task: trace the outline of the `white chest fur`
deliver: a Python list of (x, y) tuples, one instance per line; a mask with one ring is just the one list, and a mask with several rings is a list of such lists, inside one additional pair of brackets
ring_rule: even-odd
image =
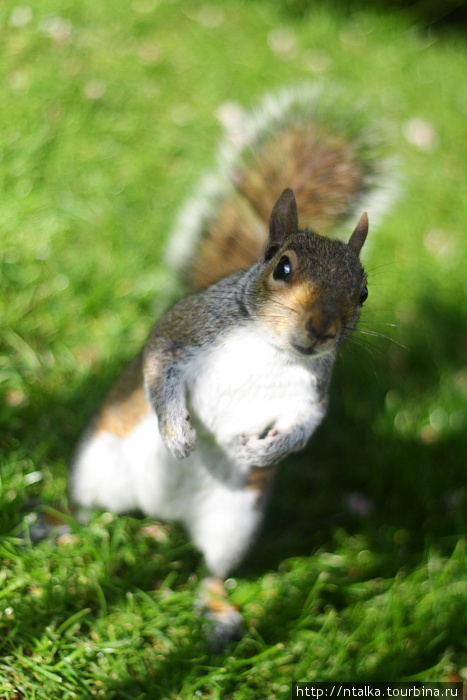
[(185, 379), (190, 411), (199, 437), (197, 448), (186, 459), (179, 461), (169, 451), (161, 439), (154, 414), (147, 414), (129, 434), (123, 437), (104, 430), (91, 434), (76, 458), (73, 477), (73, 492), (76, 502), (86, 506), (102, 506), (119, 512), (139, 506), (145, 514), (183, 521), (198, 548), (202, 551), (211, 572), (222, 577), (241, 559), (261, 519), (262, 506), (255, 489), (238, 487), (246, 480), (245, 466), (232, 457), (235, 438), (241, 435), (260, 437), (267, 429), (274, 428), (285, 434), (298, 425), (304, 426), (304, 435), (309, 436), (324, 415), (324, 406), (320, 403), (313, 362), (302, 361), (274, 348), (251, 327), (232, 331), (218, 347), (200, 352), (187, 368)]
[(251, 326), (232, 331), (218, 347), (199, 354), (193, 362), (187, 374), (187, 389), (190, 408), (195, 418), (209, 431), (213, 433), (220, 444), (227, 444), (236, 436), (243, 434), (259, 434), (279, 423), (292, 425), (297, 415), (308, 414), (311, 419), (314, 412), (318, 423), (322, 416), (322, 410), (319, 406), (315, 375), (311, 361), (302, 360), (275, 348)]

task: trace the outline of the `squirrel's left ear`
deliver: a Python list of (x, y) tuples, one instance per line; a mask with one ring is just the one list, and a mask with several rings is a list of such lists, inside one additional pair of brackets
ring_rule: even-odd
[(348, 242), (349, 246), (353, 248), (355, 252), (359, 255), (367, 236), (368, 232), (369, 225), (367, 213), (364, 213), (361, 217)]
[(296, 201), (292, 189), (289, 188), (284, 190), (282, 194), (274, 206), (269, 221), (269, 237), (265, 248), (264, 255), (266, 260), (270, 259), (286, 237), (290, 234), (295, 233), (298, 229), (298, 214)]

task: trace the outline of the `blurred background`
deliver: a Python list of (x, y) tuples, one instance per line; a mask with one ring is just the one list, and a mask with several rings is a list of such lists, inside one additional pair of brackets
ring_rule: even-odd
[[(4, 0), (0, 8), (0, 319), (0, 524), (3, 546), (4, 605), (0, 625), (10, 639), (5, 648), (13, 656), (20, 647), (31, 652), (14, 658), (19, 680), (13, 681), (6, 665), (1, 691), (17, 697), (43, 697), (29, 662), (42, 639), (42, 662), (57, 678), (68, 669), (60, 632), (53, 654), (43, 640), (47, 623), (54, 630), (81, 610), (93, 610), (88, 626), (70, 625), (77, 678), (68, 677), (70, 699), (79, 687), (102, 697), (142, 697), (164, 677), (168, 696), (191, 697), (207, 675), (213, 697), (286, 697), (288, 680), (376, 679), (388, 680), (427, 674), (439, 680), (467, 673), (464, 536), (467, 530), (467, 235), (467, 13), (462, 2), (322, 2), (255, 0), (137, 0), (122, 2), (81, 0), (18, 2)], [(124, 646), (109, 659), (108, 614), (128, 623), (128, 599), (114, 592), (118, 571), (130, 591), (147, 588), (156, 570), (134, 567), (134, 522), (108, 526), (121, 529), (114, 548), (87, 551), (96, 568), (80, 574), (95, 582), (80, 599), (65, 595), (54, 610), (48, 563), (52, 552), (60, 572), (76, 577), (87, 535), (82, 534), (64, 550), (46, 542), (35, 550), (17, 544), (18, 526), (26, 503), (37, 496), (51, 504), (65, 503), (68, 465), (77, 438), (124, 363), (140, 348), (154, 320), (183, 290), (162, 256), (179, 208), (206, 170), (213, 168), (227, 113), (256, 104), (265, 92), (304, 81), (340, 87), (359, 104), (363, 100), (387, 134), (399, 195), (376, 231), (366, 260), (370, 294), (360, 327), (390, 337), (345, 347), (337, 366), (330, 414), (306, 452), (284, 464), (260, 542), (240, 571), (236, 594), (255, 633), (232, 657), (222, 659), (224, 676), (193, 640), (200, 664), (186, 682), (177, 680), (176, 665), (193, 657), (173, 631), (165, 634), (159, 659), (152, 658), (153, 642)], [(188, 630), (192, 624), (185, 592), (192, 592), (197, 559), (189, 550), (166, 588), (180, 593)], [(170, 527), (157, 576), (165, 580), (175, 550), (185, 546), (182, 534)], [(95, 630), (90, 653), (104, 654), (91, 670), (81, 641)], [(148, 619), (170, 614), (156, 595)], [(131, 654), (150, 655), (152, 668), (138, 668)], [(253, 679), (262, 667), (265, 685), (259, 688)], [(391, 612), (387, 620), (381, 612), (382, 600)]]

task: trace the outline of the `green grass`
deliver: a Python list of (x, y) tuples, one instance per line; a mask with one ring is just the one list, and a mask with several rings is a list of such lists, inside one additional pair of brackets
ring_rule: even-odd
[[(461, 36), (414, 28), (406, 15), (365, 9), (348, 16), (325, 4), (304, 16), (269, 2), (118, 1), (42, 0), (24, 6), (5, 0), (0, 7), (1, 96), (0, 225), (0, 382), (0, 697), (10, 700), (97, 698), (288, 698), (293, 680), (444, 680), (451, 674), (467, 675), (467, 443), (467, 240), (464, 232), (467, 219), (467, 50)], [(224, 101), (254, 104), (266, 90), (314, 78), (341, 87), (357, 100), (363, 98), (389, 127), (401, 183), (399, 198), (376, 235), (367, 261), (371, 289), (361, 327), (388, 334), (406, 347), (383, 341), (351, 345), (342, 352), (334, 379), (330, 414), (304, 453), (283, 465), (261, 537), (233, 581), (232, 597), (242, 606), (249, 631), (244, 640), (219, 656), (208, 651), (193, 605), (203, 565), (178, 527), (101, 514), (58, 545), (48, 540), (33, 548), (22, 523), (29, 500), (39, 498), (52, 506), (66, 503), (67, 466), (77, 437), (124, 362), (140, 347), (153, 321), (179, 294), (179, 285), (163, 262), (163, 250), (178, 208), (203, 171), (213, 163), (215, 146), (222, 132), (215, 113)], [(427, 130), (427, 143), (412, 143), (417, 118)]]

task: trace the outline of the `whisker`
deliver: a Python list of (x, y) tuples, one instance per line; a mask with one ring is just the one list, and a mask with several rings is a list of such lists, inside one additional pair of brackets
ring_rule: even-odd
[(353, 335), (348, 340), (350, 345), (357, 345), (364, 348), (369, 350), (372, 352), (379, 353), (387, 357), (387, 353), (384, 349), (377, 345), (363, 338), (360, 338)]
[(366, 270), (366, 274), (371, 274), (373, 271), (388, 267), (397, 265), (398, 266), (406, 264), (406, 262), (404, 261), (390, 261), (385, 263), (383, 263), (375, 266)]
[(378, 358), (381, 358), (387, 361), (387, 354), (380, 348), (369, 343), (363, 342), (359, 339), (351, 338), (345, 343), (339, 354), (338, 361), (345, 361), (345, 357), (350, 354), (361, 359), (361, 352), (364, 351), (366, 355), (364, 364), (369, 368), (377, 380), (379, 376), (378, 373), (380, 366)]
[(385, 326), (385, 327), (400, 328), (400, 325), (398, 324), (382, 322), (364, 320), (363, 323), (367, 324)]
[(395, 345), (407, 351), (407, 347), (398, 341), (391, 337), (374, 331), (359, 328), (355, 328), (354, 332), (358, 333), (372, 337), (383, 339), (394, 344)]
[(275, 304), (280, 307), (293, 312), (299, 314), (299, 311), (298, 311), (292, 307), (290, 307), (274, 299), (268, 301), (271, 303)]
[(281, 320), (285, 321), (285, 319), (283, 315), (276, 315), (272, 313), (268, 313), (267, 316), (268, 319), (277, 321)]
[(388, 354), (386, 350), (376, 345), (361, 338), (357, 338), (353, 335), (343, 347), (343, 351), (365, 351), (373, 363), (372, 368), (375, 374), (378, 367), (376, 363), (376, 358), (379, 357), (386, 361), (388, 360)]

